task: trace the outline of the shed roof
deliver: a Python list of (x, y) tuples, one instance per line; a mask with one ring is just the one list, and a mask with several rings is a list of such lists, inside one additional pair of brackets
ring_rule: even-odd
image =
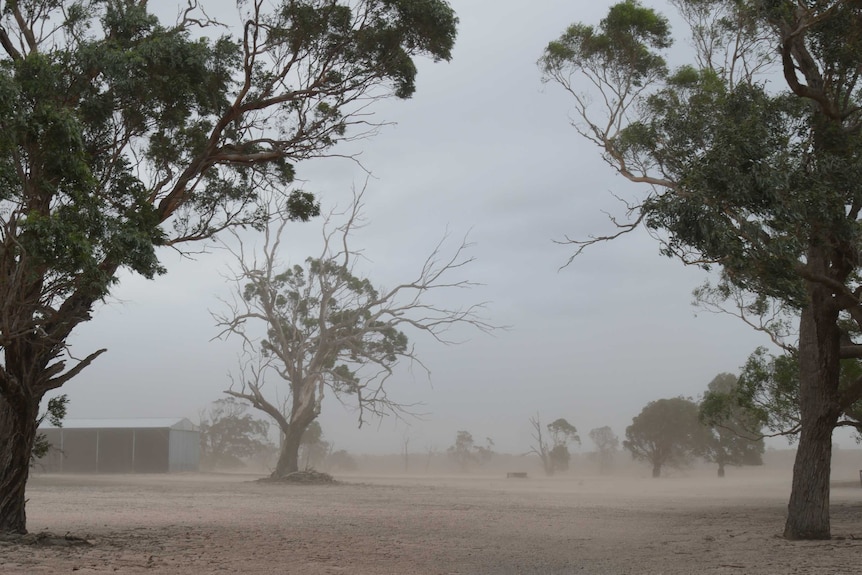
[[(94, 419), (69, 419), (63, 421), (62, 428), (67, 429), (170, 429), (186, 431), (197, 431), (198, 429), (188, 418), (130, 418), (126, 419), (112, 418), (96, 418)], [(40, 429), (52, 429), (57, 428), (46, 420), (40, 425)]]

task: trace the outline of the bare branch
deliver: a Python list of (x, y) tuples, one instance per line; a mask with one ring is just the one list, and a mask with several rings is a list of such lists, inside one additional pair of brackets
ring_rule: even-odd
[[(281, 204), (270, 203), (271, 223), (265, 228), (262, 250), (248, 250), (239, 234), (233, 234), (234, 246), (223, 245), (234, 256), (233, 299), (223, 302), (225, 311), (212, 314), (219, 330), (217, 337), (238, 336), (250, 357), (266, 358), (257, 374), (243, 378), (242, 383), (227, 392), (268, 413), (280, 423), (288, 446), (319, 415), (324, 396), (330, 394), (343, 403), (355, 406), (360, 427), (370, 417), (411, 415), (413, 405), (400, 403), (388, 394), (389, 384), (402, 360), (430, 374), (401, 329), (427, 333), (441, 343), (456, 343), (444, 334), (455, 325), (465, 325), (486, 333), (498, 328), (480, 315), (485, 304), (451, 307), (427, 301), (432, 292), (468, 288), (476, 284), (465, 279), (449, 279), (474, 260), (465, 254), (471, 245), (465, 240), (447, 257), (443, 253), (446, 236), (434, 247), (413, 279), (386, 290), (376, 289), (369, 280), (355, 275), (355, 265), (363, 260), (362, 252), (351, 247), (353, 233), (367, 224), (361, 209), (367, 181), (346, 209), (330, 211), (322, 228), (322, 247), (317, 257), (306, 259), (303, 265), (284, 265), (278, 257), (290, 223)], [(282, 411), (263, 396), (261, 378), (264, 372), (277, 377), (289, 394)]]

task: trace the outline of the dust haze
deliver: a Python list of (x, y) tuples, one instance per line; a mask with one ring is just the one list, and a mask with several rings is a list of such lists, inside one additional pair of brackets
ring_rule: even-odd
[[(726, 478), (718, 479), (711, 464), (669, 470), (662, 479), (649, 478), (650, 467), (619, 453), (610, 472), (602, 475), (588, 454), (573, 454), (570, 471), (545, 478), (538, 456), (497, 455), (474, 472), (460, 474), (446, 454), (408, 453), (406, 472), (404, 455), (357, 457), (355, 471), (334, 473), (338, 485), (265, 484), (256, 481), (266, 470), (245, 469), (242, 473), (204, 473), (116, 475), (35, 474), (29, 486), (28, 520), (32, 532), (72, 533), (87, 538), (91, 546), (0, 546), (0, 570), (7, 575), (68, 572), (173, 573), (420, 574), (611, 574), (640, 573), (851, 574), (858, 564), (858, 537), (862, 537), (859, 472), (862, 450), (837, 450), (834, 457), (832, 500), (833, 540), (800, 545), (780, 538), (790, 485), (793, 451), (769, 449), (763, 466), (730, 468)], [(512, 472), (527, 472), (526, 479), (506, 478)]]

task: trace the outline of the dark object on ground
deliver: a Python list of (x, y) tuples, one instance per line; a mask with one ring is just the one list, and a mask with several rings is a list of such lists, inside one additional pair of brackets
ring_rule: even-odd
[(69, 547), (74, 546), (91, 546), (92, 544), (88, 540), (68, 534), (62, 536), (47, 532), (40, 532), (36, 533), (19, 534), (9, 533), (0, 533), (0, 545), (20, 545)]
[(524, 479), (528, 478), (528, 476), (527, 472), (508, 472), (507, 475), (507, 479), (510, 478), (520, 478)]
[(300, 471), (291, 473), (283, 477), (278, 478), (268, 477), (257, 480), (266, 483), (287, 483), (310, 484), (337, 484), (338, 482), (329, 474), (312, 470)]

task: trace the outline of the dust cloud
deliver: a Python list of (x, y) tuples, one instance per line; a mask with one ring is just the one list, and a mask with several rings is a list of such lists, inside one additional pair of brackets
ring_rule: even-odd
[[(767, 450), (764, 466), (729, 469), (727, 477), (719, 480), (712, 465), (669, 471), (665, 477), (652, 480), (649, 467), (635, 464), (621, 455), (612, 473), (601, 475), (587, 455), (573, 457), (571, 471), (545, 478), (536, 457), (498, 456), (472, 473), (454, 473), (443, 454), (413, 454), (396, 456), (357, 457), (354, 472), (334, 472), (338, 485), (273, 485), (255, 481), (262, 473), (203, 473), (107, 475), (35, 474), (28, 487), (30, 529), (72, 534), (89, 539), (91, 546), (0, 546), (0, 572), (8, 575), (69, 572), (96, 572), (188, 574), (230, 573), (327, 574), (622, 574), (626, 573), (847, 574), (858, 572), (858, 539), (862, 537), (862, 489), (859, 478), (862, 450), (838, 450), (834, 458), (832, 502), (833, 541), (794, 543), (780, 538), (790, 486), (793, 452)], [(507, 473), (527, 472), (527, 478), (505, 478)]]

